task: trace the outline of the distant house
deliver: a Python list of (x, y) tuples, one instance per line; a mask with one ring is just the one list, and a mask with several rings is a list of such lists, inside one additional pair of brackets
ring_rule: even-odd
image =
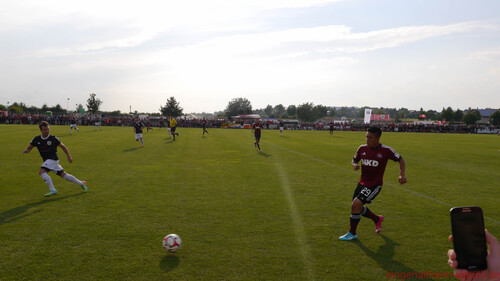
[(481, 119), (478, 121), (476, 122), (479, 124), (489, 124), (489, 120), (491, 115), (499, 109), (478, 109), (479, 112), (481, 116)]

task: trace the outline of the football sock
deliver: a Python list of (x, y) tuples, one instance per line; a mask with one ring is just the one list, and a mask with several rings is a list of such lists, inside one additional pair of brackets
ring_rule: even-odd
[(45, 182), (49, 187), (50, 191), (56, 192), (56, 190), (52, 182), (51, 177), (46, 173), (44, 173), (40, 175)]
[(82, 186), (83, 184), (82, 182), (72, 175), (71, 174), (67, 174), (63, 176), (63, 178), (71, 182), (77, 183), (78, 185)]
[(376, 224), (379, 220), (380, 219), (379, 216), (375, 215), (368, 207), (364, 206), (362, 213), (362, 216), (372, 219)]
[(259, 143), (257, 143), (257, 146), (260, 151), (261, 149)]
[(144, 145), (143, 139), (141, 139), (141, 144)]
[(350, 220), (350, 228), (349, 232), (354, 235), (356, 235), (356, 231), (357, 227), (358, 224), (361, 219), (361, 214), (355, 214), (351, 213)]

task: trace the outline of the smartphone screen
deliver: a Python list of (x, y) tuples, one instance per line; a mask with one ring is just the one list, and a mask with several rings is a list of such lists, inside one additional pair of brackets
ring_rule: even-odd
[(462, 269), (466, 269), (470, 271), (483, 270), (487, 268), (486, 258), (487, 254), (485, 230), (482, 211), (480, 207), (459, 207), (450, 209), (454, 250), (457, 256), (458, 268)]

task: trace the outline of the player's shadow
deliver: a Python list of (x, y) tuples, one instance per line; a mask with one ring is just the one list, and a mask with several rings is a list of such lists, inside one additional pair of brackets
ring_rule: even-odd
[(37, 213), (42, 210), (36, 210), (30, 213), (25, 213), (32, 208), (38, 206), (45, 204), (78, 196), (84, 193), (79, 193), (77, 194), (51, 199), (47, 199), (17, 207), (10, 209), (0, 213), (0, 226), (4, 224), (13, 222), (17, 221), (26, 217)]
[(131, 148), (123, 150), (123, 152), (131, 152), (141, 149), (138, 147), (134, 147), (136, 148)]
[(273, 156), (272, 155), (261, 151), (257, 154), (263, 157), (267, 157), (266, 158)]
[[(351, 241), (356, 245), (369, 257), (378, 263), (381, 268), (384, 268), (385, 272), (396, 273), (403, 273), (416, 272), (415, 270), (404, 264), (394, 259), (395, 249), (399, 244), (382, 234), (378, 234), (385, 240), (385, 244), (379, 247), (377, 251), (373, 251), (363, 244), (361, 241), (357, 240)], [(427, 278), (422, 278), (418, 280), (434, 280)]]
[(180, 258), (175, 255), (167, 255), (160, 261), (160, 265), (159, 265), (162, 270), (166, 272), (172, 271), (173, 269), (177, 268), (180, 262)]

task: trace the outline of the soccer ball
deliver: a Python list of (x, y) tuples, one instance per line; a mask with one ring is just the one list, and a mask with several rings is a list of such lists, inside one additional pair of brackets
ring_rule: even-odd
[(182, 245), (182, 243), (181, 239), (178, 235), (174, 234), (170, 234), (166, 236), (165, 236), (163, 240), (163, 246), (167, 251), (172, 253), (177, 251)]

